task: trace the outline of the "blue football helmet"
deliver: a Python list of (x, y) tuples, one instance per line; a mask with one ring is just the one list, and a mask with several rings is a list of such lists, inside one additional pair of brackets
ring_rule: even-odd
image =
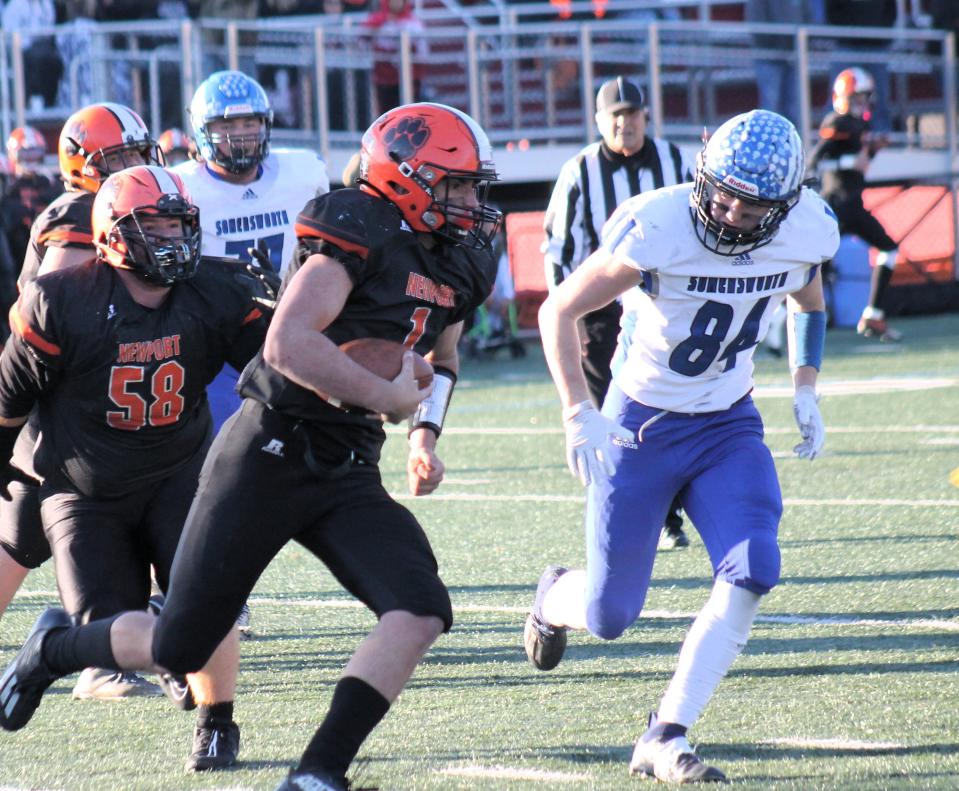
[[(706, 248), (719, 255), (732, 256), (754, 250), (770, 242), (788, 213), (799, 201), (804, 171), (804, 156), (801, 140), (795, 127), (789, 120), (771, 111), (755, 110), (736, 116), (722, 124), (709, 139), (699, 157), (690, 203), (690, 213), (698, 237)], [(766, 213), (754, 228), (745, 230), (729, 226), (712, 218), (711, 202), (716, 189), (738, 199), (766, 209)]]
[[(245, 173), (264, 160), (269, 152), (269, 143), (273, 120), (273, 114), (267, 94), (258, 82), (239, 71), (220, 71), (212, 74), (201, 84), (194, 95), (189, 109), (194, 138), (200, 157), (207, 161), (216, 163), (232, 173)], [(257, 135), (230, 135), (209, 133), (208, 124), (214, 120), (250, 116), (260, 118), (263, 122)]]

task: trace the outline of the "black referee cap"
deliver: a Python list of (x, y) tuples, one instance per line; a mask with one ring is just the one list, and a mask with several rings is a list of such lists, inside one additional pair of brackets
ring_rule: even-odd
[(640, 87), (626, 77), (619, 76), (604, 83), (599, 90), (596, 97), (596, 112), (614, 113), (624, 110), (634, 110), (644, 108), (646, 104), (645, 96)]

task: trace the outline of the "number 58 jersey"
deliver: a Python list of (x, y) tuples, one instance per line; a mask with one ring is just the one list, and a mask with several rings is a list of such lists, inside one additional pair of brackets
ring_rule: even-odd
[(636, 268), (643, 278), (638, 286), (622, 294), (623, 313), (622, 327), (613, 366), (616, 385), (633, 400), (659, 409), (688, 413), (712, 412), (728, 408), (753, 388), (754, 348), (766, 334), (772, 314), (787, 294), (800, 290), (814, 279), (821, 265), (833, 257), (839, 242), (838, 226), (831, 210), (814, 192), (804, 189), (801, 199), (784, 220), (772, 242), (755, 250), (728, 258), (711, 252), (698, 240), (690, 213), (689, 201), (692, 184), (684, 184), (637, 196), (622, 203), (604, 227), (602, 247), (625, 265)]
[(174, 284), (162, 305), (152, 310), (135, 302), (112, 267), (98, 261), (47, 274), (30, 283), (11, 312), (12, 335), (0, 356), (0, 415), (11, 418), (27, 415), (36, 403), (42, 437), (35, 458), (36, 473), (58, 485), (67, 485), (90, 497), (116, 497), (161, 479), (187, 462), (205, 443), (211, 427), (204, 389), (226, 361), (239, 368), (249, 361), (265, 339), (267, 321), (252, 300), (254, 284), (247, 273), (235, 271), (233, 263), (202, 259), (194, 278)]

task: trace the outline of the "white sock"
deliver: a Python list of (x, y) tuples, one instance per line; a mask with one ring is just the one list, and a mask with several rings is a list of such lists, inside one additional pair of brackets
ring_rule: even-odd
[(561, 575), (545, 595), (542, 609), (543, 615), (551, 625), (581, 630), (586, 628), (585, 587), (585, 570), (570, 570)]
[(658, 709), (658, 721), (682, 725), (688, 728), (696, 721), (708, 703), (718, 685), (746, 643), (752, 623), (758, 611), (761, 596), (723, 581), (717, 581), (707, 602), (697, 617), (686, 636), (680, 652), (678, 666)]

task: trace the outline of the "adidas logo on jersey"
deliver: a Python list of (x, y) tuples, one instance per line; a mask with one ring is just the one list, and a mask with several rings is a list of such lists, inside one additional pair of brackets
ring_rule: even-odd
[(257, 199), (257, 195), (251, 188), (247, 188), (245, 192), (242, 194), (241, 198), (242, 200), (251, 199)]
[(755, 263), (749, 254), (750, 253), (743, 253), (738, 255), (733, 259), (732, 264), (734, 266), (745, 266), (752, 265)]
[(262, 451), (283, 458), (284, 456), (283, 452), (284, 444), (283, 442), (277, 439), (271, 439), (266, 445), (261, 448)]

